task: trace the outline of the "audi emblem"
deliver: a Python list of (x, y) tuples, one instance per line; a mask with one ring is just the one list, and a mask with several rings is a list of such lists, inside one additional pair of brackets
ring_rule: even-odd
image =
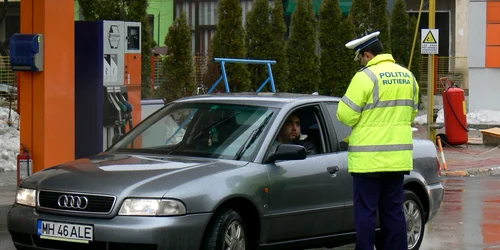
[(68, 195), (61, 195), (58, 199), (58, 200), (57, 204), (62, 208), (79, 209), (84, 210), (88, 205), (88, 198), (84, 196)]

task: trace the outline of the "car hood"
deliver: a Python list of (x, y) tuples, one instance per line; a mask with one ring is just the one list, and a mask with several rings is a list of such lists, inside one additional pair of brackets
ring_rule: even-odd
[(188, 182), (245, 165), (246, 162), (210, 159), (197, 159), (181, 157), (170, 157), (104, 153), (94, 157), (81, 159), (43, 170), (33, 175), (21, 184), (25, 187), (37, 188), (41, 190), (48, 190), (103, 194), (122, 196), (149, 197), (162, 197), (170, 189)]

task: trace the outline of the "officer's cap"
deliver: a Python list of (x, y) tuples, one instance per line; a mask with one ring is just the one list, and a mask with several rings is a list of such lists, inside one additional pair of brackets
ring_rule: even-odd
[(358, 59), (358, 55), (361, 50), (365, 48), (369, 45), (377, 41), (378, 41), (378, 36), (381, 32), (377, 31), (363, 37), (353, 40), (347, 43), (345, 46), (350, 49), (354, 49), (355, 51), (355, 56), (354, 60), (357, 61)]

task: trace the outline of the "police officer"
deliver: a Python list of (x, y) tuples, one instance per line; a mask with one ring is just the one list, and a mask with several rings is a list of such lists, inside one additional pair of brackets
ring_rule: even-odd
[(404, 175), (413, 169), (413, 141), (411, 124), (417, 114), (418, 108), (418, 94), (419, 88), (413, 74), (407, 69), (395, 63), (391, 54), (384, 53), (383, 45), (378, 39), (378, 31), (358, 39), (348, 42), (345, 47), (355, 50), (355, 60), (360, 62), (364, 67), (355, 74), (348, 88), (339, 105), (337, 116), (340, 121), (352, 128), (352, 132), (348, 139), (349, 143), (348, 152), (348, 165), (349, 171), (353, 177), (355, 222), (357, 235), (356, 250), (368, 249), (373, 250), (375, 242), (376, 212), (378, 208), (382, 234), (381, 242), (384, 249), (397, 250), (408, 250), (406, 222), (403, 205), (404, 199), (403, 183)]

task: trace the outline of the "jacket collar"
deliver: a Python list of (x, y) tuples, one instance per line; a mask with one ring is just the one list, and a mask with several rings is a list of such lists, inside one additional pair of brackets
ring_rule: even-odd
[(395, 61), (392, 55), (390, 54), (380, 54), (376, 56), (371, 60), (367, 63), (366, 67), (367, 67), (378, 64), (382, 62), (390, 62), (395, 63)]

